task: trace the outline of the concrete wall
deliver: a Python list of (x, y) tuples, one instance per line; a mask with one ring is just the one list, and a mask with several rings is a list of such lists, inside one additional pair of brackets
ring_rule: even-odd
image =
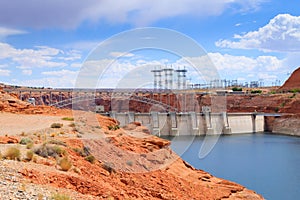
[(123, 126), (131, 122), (135, 121), (140, 122), (150, 130), (152, 134), (159, 135), (169, 135), (173, 136), (182, 135), (211, 135), (223, 133), (224, 134), (236, 134), (247, 133), (260, 132), (264, 131), (264, 116), (251, 113), (205, 113), (207, 114), (191, 112), (187, 113), (160, 113), (156, 112), (150, 113), (134, 113), (130, 112), (128, 113), (111, 113), (110, 116), (116, 119), (120, 122), (120, 126)]
[(241, 133), (251, 133), (255, 130), (253, 130), (253, 126), (252, 115), (250, 114), (240, 113), (242, 114), (230, 114), (228, 115), (228, 119), (229, 127), (231, 128), (231, 132), (232, 134)]

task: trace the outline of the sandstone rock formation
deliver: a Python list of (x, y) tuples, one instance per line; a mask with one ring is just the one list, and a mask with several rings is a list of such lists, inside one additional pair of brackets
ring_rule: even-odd
[(291, 90), (296, 89), (300, 90), (300, 67), (294, 71), (288, 79), (283, 85), (283, 86), (279, 88), (279, 91), (282, 91), (286, 92)]
[[(51, 188), (57, 192), (67, 194), (74, 199), (166, 199), (187, 199), (263, 199), (263, 197), (250, 190), (238, 184), (215, 177), (203, 171), (195, 169), (175, 154), (169, 147), (170, 142), (149, 134), (140, 123), (133, 123), (127, 126), (126, 130), (117, 128), (112, 130), (108, 127), (118, 127), (115, 120), (88, 112), (77, 111), (75, 125), (72, 121), (67, 129), (57, 129), (49, 128), (30, 133), (25, 133), (15, 136), (4, 136), (0, 138), (1, 151), (9, 145), (13, 145), (25, 137), (30, 138), (33, 142), (33, 147), (27, 147), (38, 153), (35, 149), (55, 147), (57, 156), (41, 156), (35, 155), (30, 162), (29, 158), (8, 162), (0, 160), (0, 165), (5, 169), (0, 172), (8, 171), (11, 176), (13, 168), (18, 175), (22, 175), (20, 186), (14, 187), (16, 191), (9, 194), (25, 193), (27, 187), (35, 185), (35, 195), (26, 198), (43, 198)], [(72, 116), (71, 112), (57, 109), (46, 106), (33, 106), (21, 101), (2, 91), (0, 95), (1, 109), (0, 116), (4, 112), (23, 113), (23, 117), (30, 116), (25, 114), (40, 113), (40, 123), (43, 123), (43, 116), (55, 113), (59, 115)], [(73, 166), (64, 172), (60, 162), (66, 156)], [(6, 178), (2, 180), (3, 174), (0, 178), (1, 183), (10, 184)], [(5, 196), (0, 192), (0, 197), (16, 199), (19, 197)], [(27, 154), (24, 145), (22, 154)], [(87, 156), (94, 156), (95, 160)], [(38, 193), (40, 189), (42, 194)]]

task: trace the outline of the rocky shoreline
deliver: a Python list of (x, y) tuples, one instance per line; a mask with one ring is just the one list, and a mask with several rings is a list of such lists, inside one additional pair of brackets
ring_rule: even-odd
[(265, 121), (266, 125), (266, 130), (271, 134), (287, 135), (292, 136), (300, 137), (300, 116), (297, 114), (288, 114), (278, 117), (266, 117)]

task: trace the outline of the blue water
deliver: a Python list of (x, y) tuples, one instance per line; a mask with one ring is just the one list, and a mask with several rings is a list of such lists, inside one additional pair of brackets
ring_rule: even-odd
[(196, 168), (205, 170), (215, 176), (236, 182), (245, 186), (264, 196), (264, 198), (271, 200), (293, 200), (300, 199), (300, 138), (287, 136), (262, 134), (248, 134), (244, 135), (222, 136), (209, 154), (201, 160), (198, 155), (199, 151), (205, 137), (196, 137), (189, 146), (190, 137), (176, 137), (176, 141), (173, 138), (171, 147), (175, 152), (179, 153), (183, 147), (190, 146), (181, 156), (181, 157)]

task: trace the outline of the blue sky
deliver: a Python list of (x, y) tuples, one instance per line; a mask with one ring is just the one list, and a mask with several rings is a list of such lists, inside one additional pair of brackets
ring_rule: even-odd
[[(176, 0), (163, 0), (159, 1), (141, 0), (122, 1), (110, 0), (63, 1), (57, 0), (11, 0), (0, 2), (0, 82), (18, 85), (54, 87), (74, 87), (81, 68), (98, 44), (122, 32), (137, 28), (150, 27), (167, 28), (186, 35), (202, 46), (218, 71), (221, 79), (236, 79), (243, 83), (262, 79), (266, 85), (271, 85), (276, 82), (281, 84), (288, 78), (288, 74), (300, 66), (300, 1), (260, 0), (188, 0), (184, 1)], [(112, 56), (99, 60), (98, 64), (106, 65), (114, 61), (109, 71), (116, 77), (105, 76), (105, 80), (101, 82), (101, 87), (114, 87), (124, 74), (134, 71), (134, 73), (142, 73), (137, 68), (141, 66), (146, 70), (145, 65), (151, 66), (158, 65), (171, 65), (175, 67), (186, 58), (157, 51), (142, 50), (129, 52), (110, 52)], [(188, 76), (195, 82), (201, 82), (195, 73)], [(197, 60), (196, 56), (193, 60)]]

